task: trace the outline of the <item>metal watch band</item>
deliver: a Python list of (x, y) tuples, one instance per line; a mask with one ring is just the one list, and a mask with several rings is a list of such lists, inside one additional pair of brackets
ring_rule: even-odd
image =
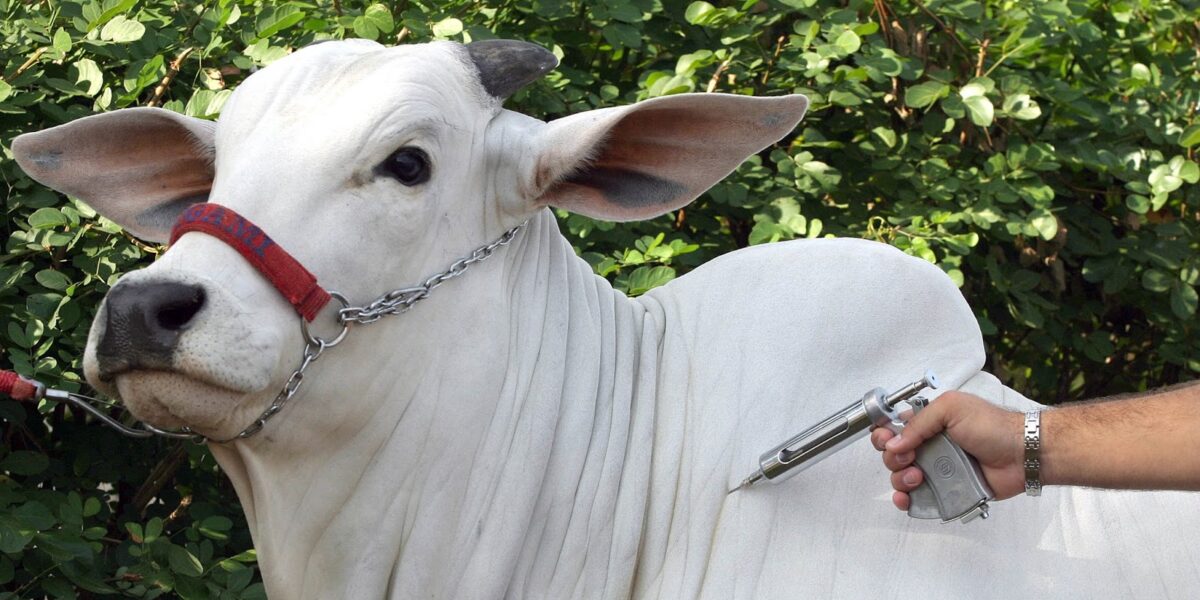
[(1040, 458), (1041, 440), (1040, 411), (1034, 410), (1025, 413), (1024, 428), (1024, 461), (1025, 493), (1030, 496), (1037, 496), (1041, 495), (1042, 485), (1040, 475)]

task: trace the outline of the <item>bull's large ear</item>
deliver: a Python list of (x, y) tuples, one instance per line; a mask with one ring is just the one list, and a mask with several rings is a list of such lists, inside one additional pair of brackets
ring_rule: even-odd
[(215, 123), (179, 115), (171, 111), (154, 108), (131, 108), (88, 117), (46, 130), (19, 136), (13, 141), (12, 150), (20, 167), (35, 180), (47, 186), (80, 199), (139, 238), (155, 242), (165, 242), (177, 217), (188, 205), (206, 200), (213, 181), (214, 135)]
[(683, 94), (647, 100), (630, 106), (593, 110), (549, 122), (535, 141), (537, 156), (524, 184), (540, 205), (552, 205), (595, 218), (618, 222), (651, 218), (682, 207), (729, 174), (747, 158), (790, 133), (802, 117), (809, 102), (803, 95), (760, 98), (722, 94)]

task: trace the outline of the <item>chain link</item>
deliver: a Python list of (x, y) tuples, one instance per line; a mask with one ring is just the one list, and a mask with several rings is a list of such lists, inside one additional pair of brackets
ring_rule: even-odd
[(338, 316), (339, 324), (345, 325), (349, 323), (366, 324), (372, 323), (386, 316), (402, 314), (412, 308), (414, 304), (428, 296), (432, 290), (446, 282), (461, 275), (472, 265), (487, 259), (498, 249), (510, 243), (525, 224), (525, 222), (506, 231), (502, 236), (490, 243), (474, 250), (471, 255), (455, 262), (446, 270), (431, 276), (418, 286), (398, 289), (386, 293), (364, 307), (346, 307), (340, 310)]
[(408, 311), (414, 304), (427, 297), (431, 291), (444, 283), (461, 275), (472, 265), (487, 259), (500, 248), (510, 243), (527, 222), (523, 222), (507, 231), (491, 243), (475, 249), (470, 255), (455, 262), (446, 270), (431, 276), (418, 286), (391, 290), (364, 307), (350, 307), (341, 294), (330, 292), (334, 297), (344, 304), (336, 319), (343, 329), (337, 337), (330, 341), (311, 335), (303, 321), (306, 344), (301, 362), (272, 402), (253, 423), (231, 438), (218, 440), (197, 434), (187, 427), (182, 428), (180, 432), (160, 432), (165, 433), (192, 435), (198, 441), (221, 443), (248, 438), (260, 432), (269, 420), (279, 413), (290, 399), (297, 394), (303, 384), (305, 371), (320, 358), (325, 351), (335, 346), (344, 339), (350, 324), (368, 324), (390, 315), (397, 315)]

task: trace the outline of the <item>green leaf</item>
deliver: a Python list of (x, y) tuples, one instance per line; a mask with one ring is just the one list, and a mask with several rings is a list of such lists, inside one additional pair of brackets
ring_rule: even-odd
[(233, 528), (233, 522), (229, 518), (222, 516), (210, 516), (199, 523), (199, 532), (209, 538), (220, 540), (228, 539), (228, 532)]
[(861, 38), (851, 30), (847, 30), (838, 36), (834, 43), (844, 55), (848, 55), (858, 51), (861, 46)]
[(59, 562), (65, 562), (75, 559), (91, 558), (92, 553), (90, 545), (77, 537), (68, 535), (63, 532), (48, 532), (35, 535), (36, 544), (52, 558)]
[(959, 94), (964, 100), (968, 98), (984, 96), (986, 95), (987, 89), (984, 84), (977, 82), (972, 82), (963, 86), (960, 90)]
[(86, 92), (86, 96), (94, 96), (99, 92), (103, 85), (104, 81), (103, 74), (96, 62), (87, 58), (78, 60), (74, 65), (78, 73), (76, 80), (77, 83), (87, 83)]
[(137, 544), (141, 544), (145, 541), (143, 529), (140, 523), (128, 522), (125, 525), (125, 529), (129, 532), (131, 540)]
[(52, 39), (52, 46), (55, 51), (64, 54), (68, 52), (73, 44), (70, 36), (66, 31), (66, 30), (60, 27), (56, 30)]
[(707, 2), (701, 0), (695, 1), (688, 5), (684, 14), (685, 20), (689, 23), (695, 25), (702, 25), (707, 21), (716, 10), (715, 6)]
[(0, 79), (0, 102), (2, 102), (10, 96), (13, 90), (12, 86), (8, 83)]
[(375, 28), (384, 33), (391, 33), (395, 27), (392, 15), (386, 5), (380, 3), (376, 3), (369, 6), (364, 13), (363, 18), (372, 24)]
[(58, 291), (66, 290), (70, 285), (70, 279), (60, 271), (49, 269), (45, 269), (38, 272), (35, 276), (36, 281), (44, 287)]
[(1147, 290), (1158, 293), (1167, 291), (1171, 288), (1172, 282), (1172, 278), (1165, 272), (1155, 269), (1147, 269), (1142, 276), (1142, 286)]
[(153, 517), (145, 524), (145, 542), (150, 543), (158, 539), (162, 532), (164, 524), (162, 519), (158, 517)]
[(1048, 240), (1052, 239), (1057, 235), (1059, 226), (1057, 219), (1053, 214), (1047, 211), (1039, 211), (1029, 222), (1043, 239)]
[(1003, 104), (1003, 112), (1016, 119), (1021, 120), (1029, 120), (1038, 118), (1041, 114), (1041, 110), (1038, 104), (1027, 94), (1016, 94), (1005, 97)]
[(378, 38), (381, 32), (368, 20), (364, 17), (355, 17), (352, 23), (352, 28), (356, 36), (365, 39), (374, 40)]
[(627, 293), (632, 296), (639, 295), (664, 284), (675, 278), (675, 271), (672, 267), (660, 266), (651, 267), (647, 266), (640, 266), (629, 275)]
[(852, 93), (839, 90), (834, 90), (829, 93), (828, 99), (831, 103), (838, 106), (858, 106), (862, 105), (862, 100), (856, 95)]
[(195, 577), (201, 576), (204, 570), (200, 560), (184, 547), (172, 544), (168, 549), (168, 563), (172, 571), (179, 574)]
[(611, 23), (603, 27), (601, 32), (606, 41), (618, 48), (639, 48), (642, 43), (642, 37), (639, 29), (631, 25), (624, 23)]
[(263, 65), (268, 65), (273, 62), (282, 58), (287, 55), (287, 48), (279, 46), (271, 46), (267, 39), (262, 39), (257, 42), (247, 47), (244, 52), (246, 56)]
[(39, 531), (48, 530), (52, 528), (57, 524), (57, 520), (46, 505), (39, 502), (31, 501), (23, 504), (11, 512), (21, 528), (27, 528)]
[(1186, 161), (1181, 164), (1177, 174), (1183, 182), (1190, 183), (1195, 183), (1200, 182), (1200, 166), (1196, 162)]
[(1171, 169), (1170, 165), (1159, 165), (1152, 170), (1147, 180), (1151, 186), (1154, 193), (1169, 193), (1178, 189), (1182, 186), (1183, 182), (1182, 178), (1175, 172)]
[(950, 90), (949, 86), (939, 82), (932, 81), (909, 87), (905, 93), (905, 104), (910, 107), (915, 108), (924, 108), (932, 105), (939, 99), (946, 96)]
[(990, 100), (984, 96), (980, 95), (976, 95), (963, 98), (963, 103), (967, 110), (969, 118), (974, 124), (982, 127), (986, 127), (991, 125), (994, 119), (994, 109)]
[(895, 148), (897, 141), (897, 137), (895, 132), (891, 129), (886, 127), (881, 126), (872, 129), (872, 133), (878, 137), (885, 143), (888, 148)]
[(90, 517), (98, 514), (101, 508), (101, 503), (96, 497), (88, 497), (84, 503), (82, 514), (85, 517)]
[(256, 23), (257, 37), (261, 39), (267, 38), (293, 26), (302, 21), (307, 14), (299, 7), (291, 3), (265, 10), (259, 17)]
[[(100, 26), (105, 24), (111, 19), (115, 18), (116, 16), (129, 10), (136, 5), (137, 0), (121, 0), (112, 4), (93, 20), (88, 23), (86, 28), (89, 32)], [(104, 4), (110, 4), (108, 1)]]
[(211, 593), (205, 586), (202, 581), (184, 577), (176, 578), (175, 585), (175, 591), (181, 600), (209, 600), (213, 597)]
[(233, 91), (228, 89), (220, 90), (197, 89), (183, 110), (185, 115), (203, 118), (212, 118), (217, 116), (227, 100), (231, 97)]
[(1184, 284), (1180, 284), (1172, 288), (1170, 300), (1171, 308), (1175, 315), (1182, 319), (1188, 319), (1195, 315), (1197, 309), (1197, 305), (1200, 300), (1194, 287)]
[(439, 38), (447, 38), (458, 35), (462, 32), (464, 27), (462, 21), (456, 18), (451, 17), (442, 20), (432, 26), (432, 32)]
[(100, 33), (100, 39), (118, 43), (127, 43), (136, 41), (141, 39), (145, 33), (146, 29), (145, 25), (137, 21), (129, 19), (123, 15), (119, 15), (114, 17), (105, 24)]
[(842, 176), (839, 170), (822, 161), (810, 160), (799, 165), (802, 173), (807, 176), (818, 182), (823, 189), (833, 189), (841, 182)]
[(32, 214), (28, 219), (30, 226), (36, 229), (50, 229), (68, 224), (68, 219), (58, 209), (48, 207), (39, 209)]
[(1188, 126), (1181, 134), (1178, 140), (1178, 144), (1186, 148), (1200, 144), (1200, 123)]
[(1139, 214), (1145, 214), (1151, 210), (1151, 200), (1149, 197), (1139, 194), (1131, 194), (1126, 197), (1125, 201), (1127, 208), (1133, 212)]
[(239, 600), (267, 600), (264, 583), (259, 582), (249, 586), (243, 591), (239, 597)]
[(0, 552), (11, 554), (16, 554), (22, 551), (34, 538), (35, 531), (21, 527), (18, 523), (13, 520), (5, 518), (0, 518)]

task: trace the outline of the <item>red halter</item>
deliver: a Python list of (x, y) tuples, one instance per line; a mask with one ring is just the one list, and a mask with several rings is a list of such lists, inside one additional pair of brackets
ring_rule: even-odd
[(174, 244), (179, 237), (190, 231), (202, 232), (217, 238), (235, 249), (273, 285), (306, 321), (311, 322), (320, 311), (331, 299), (330, 293), (319, 285), (316, 278), (293, 257), (278, 245), (260, 228), (231, 209), (214, 203), (199, 203), (191, 206), (185, 210), (171, 231), (170, 243)]

